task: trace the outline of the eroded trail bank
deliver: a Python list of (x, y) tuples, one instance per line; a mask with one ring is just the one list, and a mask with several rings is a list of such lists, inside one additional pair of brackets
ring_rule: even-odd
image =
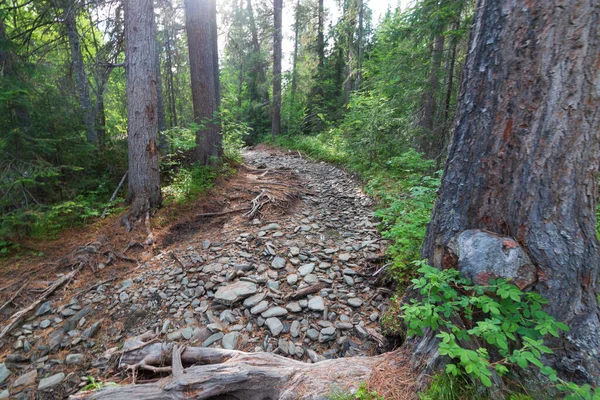
[[(122, 351), (142, 342), (127, 339), (146, 333), (145, 340), (158, 344), (172, 343), (195, 347), (273, 353), (307, 363), (343, 357), (376, 355), (384, 349), (384, 340), (379, 332), (379, 318), (386, 309), (388, 290), (374, 286), (370, 275), (380, 267), (384, 249), (373, 217), (372, 200), (361, 191), (358, 182), (345, 172), (328, 164), (306, 160), (298, 154), (259, 148), (245, 153), (246, 168), (241, 169), (225, 186), (206, 199), (206, 208), (198, 211), (199, 215), (174, 224), (160, 239), (127, 277), (98, 285), (103, 280), (86, 278), (85, 289), (58, 291), (33, 311), (3, 339), (0, 369), (0, 393), (11, 398), (62, 398), (84, 386), (87, 375), (103, 381), (115, 381), (125, 384), (170, 376), (171, 369), (155, 369), (161, 365), (139, 365), (125, 370)], [(170, 360), (159, 360), (157, 364), (170, 364)], [(141, 361), (132, 359), (130, 366)]]

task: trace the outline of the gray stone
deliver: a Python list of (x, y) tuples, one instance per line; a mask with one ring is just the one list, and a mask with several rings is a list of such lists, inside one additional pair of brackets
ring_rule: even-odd
[(474, 283), (482, 285), (488, 284), (490, 279), (502, 278), (511, 280), (518, 287), (522, 290), (532, 285), (536, 280), (536, 269), (528, 256), (520, 244), (510, 237), (503, 237), (490, 232), (479, 230), (466, 230), (453, 238), (448, 245), (449, 251), (455, 255), (456, 265), (448, 265), (459, 270), (463, 275)]
[(184, 339), (189, 340), (192, 336), (194, 331), (193, 327), (188, 326), (188, 327), (185, 328), (181, 330), (181, 334)]
[(51, 308), (52, 301), (46, 301), (40, 305), (36, 311), (35, 315), (38, 316), (39, 316), (43, 315), (52, 311), (52, 306)]
[(265, 322), (266, 324), (270, 330), (272, 335), (274, 336), (278, 336), (283, 330), (283, 325), (279, 319), (275, 317), (267, 318)]
[(14, 381), (12, 386), (15, 387), (25, 386), (29, 386), (34, 384), (36, 380), (38, 375), (37, 370), (33, 370), (25, 374), (20, 376)]
[(67, 319), (67, 320), (63, 326), (63, 330), (65, 333), (75, 329), (75, 328), (80, 320), (92, 311), (90, 307), (87, 307), (79, 311), (74, 315)]
[(166, 319), (163, 323), (162, 325), (161, 334), (163, 334), (163, 335), (167, 333), (171, 322), (169, 319)]
[(314, 350), (310, 349), (306, 349), (306, 353), (310, 360), (314, 363), (318, 362), (319, 360), (317, 353)]
[(61, 372), (61, 373), (56, 374), (51, 376), (47, 378), (41, 379), (38, 386), (38, 390), (41, 391), (54, 388), (54, 387), (58, 385), (64, 380), (65, 376), (65, 374)]
[(243, 303), (244, 307), (248, 308), (252, 308), (253, 307), (262, 301), (266, 296), (266, 292), (262, 292), (251, 296), (245, 299)]
[(41, 329), (45, 329), (49, 327), (51, 325), (51, 321), (47, 319), (42, 321), (41, 321), (39, 326)]
[(310, 285), (316, 284), (318, 282), (318, 278), (316, 275), (312, 274), (309, 274), (304, 277), (304, 282), (305, 282)]
[(263, 231), (277, 230), (281, 228), (279, 224), (275, 223), (271, 223), (259, 229)]
[(355, 329), (357, 332), (360, 338), (365, 339), (369, 337), (370, 336), (369, 334), (363, 326), (359, 325), (355, 325)]
[(370, 317), (369, 317), (372, 322), (376, 322), (379, 318), (379, 314), (378, 312), (374, 312), (370, 314)]
[(307, 336), (312, 340), (314, 341), (318, 340), (319, 336), (319, 331), (315, 330), (317, 329), (310, 328), (307, 332)]
[(345, 283), (349, 286), (353, 286), (354, 284), (354, 279), (350, 276), (345, 274), (343, 278)]
[(286, 279), (289, 286), (296, 284), (298, 280), (298, 275), (296, 274), (289, 274)]
[(61, 310), (60, 314), (64, 317), (69, 317), (77, 313), (76, 312), (76, 311), (70, 308), (66, 308), (62, 310)]
[(231, 310), (225, 310), (219, 315), (219, 319), (222, 321), (230, 323), (234, 323), (236, 319)]
[(257, 315), (255, 314), (260, 314), (267, 310), (269, 305), (268, 301), (261, 301), (260, 303), (253, 307), (250, 311), (252, 314)]
[(298, 320), (294, 320), (291, 325), (290, 329), (290, 333), (292, 337), (298, 337), (300, 333), (300, 323)]
[(349, 298), (348, 300), (348, 304), (353, 307), (355, 307), (357, 308), (362, 306), (363, 302), (360, 298), (353, 297), (355, 298)]
[(323, 311), (325, 306), (323, 298), (320, 296), (313, 296), (308, 302), (308, 307), (310, 310), (317, 311)]
[(247, 297), (254, 294), (258, 291), (257, 285), (252, 282), (243, 281), (239, 281), (232, 284), (225, 286), (220, 287), (214, 295), (215, 301), (228, 305), (232, 305), (237, 302), (242, 300)]
[(272, 262), (270, 266), (274, 269), (283, 269), (286, 265), (286, 261), (284, 258), (280, 257), (275, 257)]
[(1, 392), (0, 393), (0, 399), (8, 399), (10, 395), (9, 390), (7, 389)]
[(301, 250), (297, 247), (293, 246), (289, 248), (290, 254), (294, 257), (299, 255), (300, 251)]
[(125, 292), (121, 292), (119, 295), (119, 299), (121, 303), (125, 303), (129, 301), (129, 295)]
[(208, 347), (213, 344), (220, 340), (224, 337), (224, 334), (221, 332), (219, 332), (214, 334), (209, 337), (202, 343), (202, 347)]
[(83, 339), (88, 340), (94, 337), (100, 329), (101, 321), (98, 321), (93, 324), (83, 332), (82, 337)]
[(63, 338), (65, 334), (63, 330), (61, 329), (57, 329), (57, 330), (51, 333), (49, 337), (49, 343), (48, 341), (49, 351), (52, 352), (56, 352), (59, 348)]
[(349, 261), (351, 257), (352, 256), (348, 253), (342, 253), (341, 255), (340, 253), (338, 257), (340, 261), (345, 262)]
[(310, 264), (301, 265), (303, 266), (299, 267), (298, 272), (300, 275), (300, 276), (304, 277), (313, 272), (315, 267), (315, 264), (313, 263), (308, 263)]
[(206, 274), (218, 273), (222, 271), (223, 270), (223, 266), (222, 264), (215, 263), (206, 265), (202, 268), (202, 272)]
[(296, 313), (303, 311), (298, 302), (292, 302), (286, 305), (286, 309), (291, 312)]
[(238, 345), (238, 342), (240, 337), (240, 333), (238, 332), (231, 332), (223, 336), (222, 343), (224, 349), (232, 350), (236, 350)]
[(284, 316), (288, 314), (288, 310), (282, 307), (273, 307), (261, 313), (261, 316), (266, 319), (270, 318), (271, 317), (275, 317)]
[(65, 363), (68, 365), (79, 365), (83, 363), (86, 357), (82, 354), (76, 353), (74, 354), (70, 354), (66, 356)]
[(6, 380), (11, 373), (4, 363), (0, 363), (0, 385)]
[(280, 338), (278, 342), (278, 347), (285, 355), (290, 354), (290, 342), (283, 338)]

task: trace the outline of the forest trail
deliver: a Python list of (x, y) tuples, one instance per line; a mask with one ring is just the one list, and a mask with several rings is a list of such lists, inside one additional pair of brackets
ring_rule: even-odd
[[(315, 362), (329, 358), (377, 354), (388, 349), (379, 331), (379, 319), (388, 306), (389, 289), (375, 286), (373, 275), (383, 264), (384, 247), (377, 230), (372, 208), (373, 200), (362, 192), (358, 181), (346, 172), (326, 163), (307, 160), (299, 154), (259, 146), (244, 153), (246, 166), (198, 202), (195, 207), (179, 215), (175, 223), (165, 223), (166, 216), (161, 214), (152, 221), (162, 220), (152, 247), (133, 242), (116, 244), (111, 241), (123, 238), (123, 233), (78, 247), (66, 258), (83, 269), (67, 286), (59, 288), (21, 321), (0, 342), (0, 397), (33, 398), (35, 391), (43, 392), (43, 398), (63, 398), (85, 385), (89, 375), (100, 381), (132, 382), (131, 374), (117, 367), (116, 351), (127, 345), (126, 340), (150, 331), (155, 339), (193, 346), (271, 352), (306, 362)], [(14, 302), (25, 306), (37, 296), (26, 288)], [(0, 325), (3, 329), (19, 307), (7, 307)], [(157, 376), (140, 370), (136, 377), (138, 382)], [(256, 214), (252, 219), (245, 215), (253, 210)], [(124, 248), (121, 252), (105, 249)]]

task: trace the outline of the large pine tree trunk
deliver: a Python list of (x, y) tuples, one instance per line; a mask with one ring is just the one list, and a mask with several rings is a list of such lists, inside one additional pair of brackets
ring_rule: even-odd
[(252, 0), (247, 0), (247, 7), (249, 27), (251, 32), (253, 50), (256, 67), (258, 74), (258, 82), (254, 82), (257, 91), (261, 92), (264, 104), (269, 104), (269, 94), (267, 86), (267, 82), (265, 68), (261, 54), (260, 43), (258, 37), (258, 33), (254, 16), (254, 11), (252, 5)]
[(215, 79), (214, 48), (213, 39), (217, 36), (212, 34), (213, 26), (211, 9), (213, 0), (185, 0), (186, 27), (189, 53), (193, 105), (195, 121), (201, 126), (196, 135), (196, 142), (195, 159), (204, 165), (210, 165), (221, 153), (221, 140), (220, 131), (215, 119), (218, 109), (217, 92)]
[(126, 77), (128, 112), (128, 157), (129, 165), (128, 182), (129, 186), (128, 199), (131, 203), (130, 216), (137, 219), (149, 210), (161, 204), (161, 197), (159, 173), (158, 129), (156, 74), (155, 58), (154, 53), (156, 49), (156, 34), (152, 0), (129, 0), (124, 3), (125, 15), (126, 67)]
[(537, 269), (537, 280), (533, 289), (548, 299), (547, 312), (570, 326), (571, 330), (551, 344), (555, 352), (549, 363), (570, 378), (600, 384), (600, 323), (597, 297), (600, 255), (596, 231), (595, 211), (598, 192), (598, 175), (600, 147), (599, 111), (600, 103), (600, 4), (595, 0), (550, 0), (535, 2), (502, 2), (479, 0), (474, 20), (453, 137), (438, 199), (429, 227), (422, 255), (440, 269), (448, 258), (446, 245), (456, 234), (469, 229), (481, 229), (513, 237), (524, 247)]
[(280, 115), (281, 109), (281, 94), (282, 44), (282, 0), (274, 0), (274, 34), (273, 57), (273, 94), (272, 117), (272, 133), (273, 137), (279, 136), (281, 121)]
[(69, 43), (71, 52), (72, 64), (83, 117), (83, 121), (86, 131), (86, 136), (89, 143), (98, 144), (98, 139), (94, 124), (94, 117), (90, 98), (88, 80), (82, 54), (80, 38), (76, 23), (76, 9), (74, 3), (70, 1), (65, 1), (63, 9), (64, 24)]

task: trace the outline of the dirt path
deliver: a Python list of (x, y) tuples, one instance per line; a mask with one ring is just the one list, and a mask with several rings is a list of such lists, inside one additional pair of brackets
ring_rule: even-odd
[[(384, 252), (372, 214), (372, 200), (360, 190), (358, 182), (342, 170), (327, 164), (307, 160), (294, 153), (286, 153), (261, 147), (244, 154), (249, 169), (243, 169), (205, 201), (206, 207), (198, 213), (226, 214), (207, 216), (188, 216), (159, 234), (159, 242), (127, 277), (102, 284), (91, 278), (82, 289), (59, 292), (38, 308), (1, 343), (4, 356), (0, 361), (0, 398), (63, 398), (85, 384), (87, 375), (101, 380), (132, 381), (124, 372), (114, 370), (114, 361), (101, 356), (108, 348), (121, 346), (126, 339), (152, 330), (160, 339), (198, 346), (271, 352), (308, 362), (347, 356), (376, 354), (380, 351), (379, 318), (387, 307), (386, 290), (375, 288), (368, 278)], [(260, 208), (252, 219), (235, 210), (248, 208), (253, 198)], [(309, 294), (302, 294), (308, 288), (318, 288)]]

